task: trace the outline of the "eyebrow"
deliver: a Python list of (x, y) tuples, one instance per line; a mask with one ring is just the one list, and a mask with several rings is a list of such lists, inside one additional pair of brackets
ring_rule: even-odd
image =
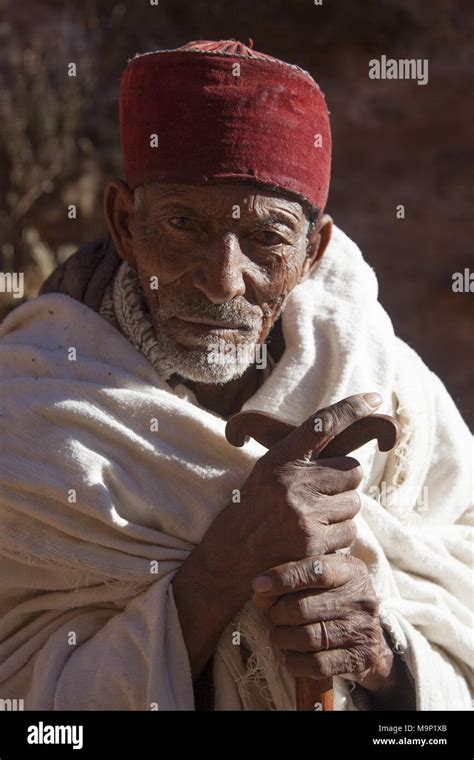
[(203, 213), (193, 205), (189, 205), (184, 201), (174, 200), (176, 201), (168, 201), (164, 203), (159, 207), (159, 211), (182, 211), (190, 213), (198, 214)]
[(296, 218), (292, 220), (286, 213), (275, 210), (267, 214), (263, 215), (259, 217), (257, 222), (258, 226), (265, 226), (269, 224), (282, 224), (287, 227), (293, 231), (297, 229), (297, 222)]

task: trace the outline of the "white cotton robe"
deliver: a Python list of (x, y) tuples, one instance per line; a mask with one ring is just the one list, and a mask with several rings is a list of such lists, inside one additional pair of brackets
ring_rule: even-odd
[[(25, 710), (194, 710), (194, 698), (190, 667), (172, 591), (174, 574), (266, 450), (252, 439), (239, 450), (225, 442), (225, 420), (201, 407), (183, 384), (172, 389), (120, 333), (93, 311), (64, 295), (50, 293), (14, 309), (0, 328), (0, 699), (24, 699)], [(270, 376), (243, 408), (266, 411), (297, 425), (316, 410), (353, 393), (377, 391), (385, 398), (381, 411), (398, 417), (403, 437), (394, 452), (381, 454), (373, 441), (354, 453), (363, 466), (362, 507), (356, 519), (359, 535), (351, 551), (366, 562), (381, 605), (381, 620), (412, 675), (419, 711), (471, 708), (472, 614), (473, 438), (443, 384), (425, 365), (416, 352), (395, 336), (389, 317), (378, 301), (377, 279), (356, 245), (336, 227), (331, 243), (311, 278), (293, 290), (282, 318), (286, 350)], [(249, 601), (222, 632), (213, 663), (217, 710), (295, 710), (294, 681), (281, 667), (272, 648), (266, 618)], [(357, 709), (348, 695), (348, 681), (335, 678), (336, 710)], [(246, 666), (232, 634), (236, 630), (252, 654)]]

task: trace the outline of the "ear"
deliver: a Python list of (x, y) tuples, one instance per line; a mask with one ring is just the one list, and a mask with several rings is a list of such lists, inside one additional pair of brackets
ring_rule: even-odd
[(333, 221), (331, 217), (327, 214), (323, 214), (318, 220), (314, 228), (308, 237), (306, 252), (306, 256), (301, 275), (300, 281), (305, 280), (314, 270), (318, 262), (324, 254), (332, 235)]
[(114, 179), (107, 184), (104, 194), (104, 212), (108, 227), (117, 251), (120, 257), (134, 266), (135, 258), (133, 244), (132, 226), (134, 214), (134, 207), (133, 192), (126, 183), (119, 179)]

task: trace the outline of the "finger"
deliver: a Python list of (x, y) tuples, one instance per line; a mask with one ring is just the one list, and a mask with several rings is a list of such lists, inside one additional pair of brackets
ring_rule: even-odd
[(272, 636), (273, 643), (277, 649), (304, 653), (309, 652), (327, 651), (331, 649), (348, 648), (354, 645), (354, 633), (348, 630), (345, 625), (345, 621), (330, 620), (325, 623), (327, 634), (327, 647), (322, 627), (320, 623), (301, 626), (277, 626), (274, 630)]
[(273, 596), (266, 596), (256, 593), (251, 596), (251, 600), (256, 607), (262, 610), (268, 609), (274, 604), (275, 604), (279, 597), (275, 595)]
[(327, 497), (325, 501), (325, 508), (328, 524), (333, 524), (342, 522), (353, 519), (358, 513), (361, 507), (361, 498), (358, 490), (347, 490), (342, 493)]
[[(328, 496), (339, 495), (347, 491), (353, 491), (359, 486), (363, 479), (363, 471), (359, 462), (355, 459), (351, 457), (341, 457), (332, 459), (321, 459), (316, 462), (310, 462), (304, 465), (305, 470), (303, 476), (306, 483), (311, 484), (317, 481), (316, 488), (318, 492)], [(303, 467), (303, 464), (297, 466)]]
[(304, 590), (313, 589), (329, 590), (342, 586), (349, 582), (361, 570), (360, 566), (362, 561), (349, 555), (339, 554), (327, 555), (310, 557), (276, 566), (253, 579), (252, 587), (257, 596), (272, 597)]
[(323, 448), (340, 433), (355, 421), (373, 413), (382, 404), (382, 398), (377, 394), (356, 394), (318, 411), (309, 417), (295, 430), (284, 439), (270, 449), (271, 457), (282, 462), (303, 458), (311, 453), (315, 458)]
[[(366, 588), (367, 582), (360, 584), (350, 585), (345, 584), (341, 586), (328, 589), (309, 589), (271, 597), (275, 600), (271, 607), (264, 612), (269, 621), (276, 626), (298, 626), (312, 624), (345, 618), (350, 614), (362, 611), (370, 617), (378, 617), (379, 604), (376, 595)], [(354, 573), (361, 573), (359, 566), (364, 568), (363, 572), (367, 573), (367, 569), (362, 560), (355, 560)], [(358, 590), (358, 585), (362, 586), (363, 593)], [(352, 563), (351, 558), (347, 562)]]
[(270, 622), (278, 626), (297, 626), (324, 622), (341, 617), (340, 601), (333, 591), (316, 591), (312, 590), (300, 591), (279, 596), (271, 607), (264, 612)]
[(318, 679), (328, 678), (344, 674), (354, 674), (361, 673), (368, 668), (370, 664), (363, 648), (342, 648), (312, 653), (303, 653), (288, 651), (283, 652), (285, 669), (295, 677), (308, 677)]
[(325, 542), (326, 553), (332, 553), (338, 550), (348, 548), (353, 544), (357, 537), (357, 526), (353, 520), (348, 520), (338, 523), (336, 523), (326, 526), (324, 538)]

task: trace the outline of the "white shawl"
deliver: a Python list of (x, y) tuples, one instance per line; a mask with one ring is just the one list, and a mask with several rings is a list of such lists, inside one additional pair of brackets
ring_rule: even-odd
[[(24, 699), (25, 709), (194, 709), (191, 672), (172, 591), (173, 575), (236, 489), (240, 487), (265, 449), (252, 440), (239, 450), (225, 442), (225, 420), (201, 407), (183, 384), (172, 390), (149, 363), (117, 330), (91, 310), (64, 295), (41, 296), (12, 311), (0, 328), (0, 423), (2, 428), (0, 470), (0, 698)], [(379, 391), (385, 399), (382, 411), (397, 415), (404, 431), (396, 452), (381, 455), (372, 442), (356, 452), (365, 474), (354, 554), (366, 561), (381, 604), (381, 618), (414, 678), (418, 710), (470, 708), (472, 516), (472, 437), (445, 388), (414, 351), (394, 335), (391, 321), (377, 300), (377, 280), (355, 244), (336, 228), (330, 245), (312, 277), (292, 291), (282, 319), (287, 350), (269, 378), (244, 407), (268, 411), (297, 425), (319, 408), (355, 392)], [(249, 602), (223, 632), (213, 661), (217, 709), (294, 709), (293, 679), (280, 667), (270, 644), (266, 618)], [(336, 681), (337, 709), (353, 709), (345, 679)], [(245, 668), (236, 641), (235, 630), (253, 654)]]

